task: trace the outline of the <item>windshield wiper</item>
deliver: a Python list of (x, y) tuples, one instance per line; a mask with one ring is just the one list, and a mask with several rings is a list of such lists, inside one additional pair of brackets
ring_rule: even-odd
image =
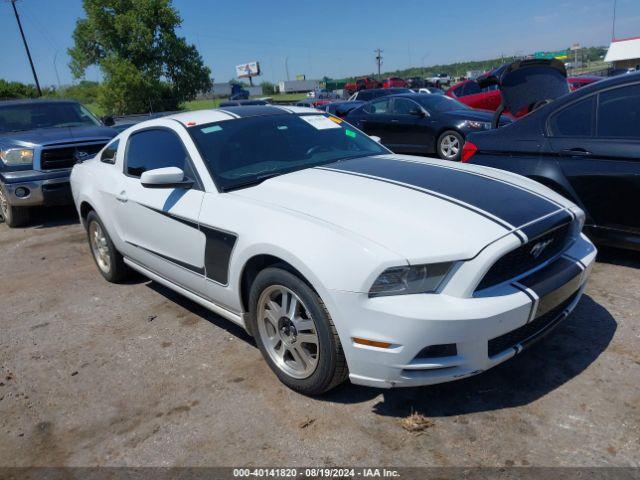
[(286, 172), (273, 172), (260, 175), (252, 178), (252, 179), (242, 182), (237, 183), (224, 188), (222, 189), (226, 192), (251, 186), (259, 184), (266, 180), (290, 172), (284, 171)]

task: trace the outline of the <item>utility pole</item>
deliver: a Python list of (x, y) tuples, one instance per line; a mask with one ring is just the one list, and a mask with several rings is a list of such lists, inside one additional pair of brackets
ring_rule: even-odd
[(614, 0), (613, 5), (613, 12), (612, 31), (612, 41), (616, 40), (615, 39), (615, 28), (616, 16), (617, 0)]
[(378, 80), (380, 79), (381, 73), (382, 55), (381, 56), (382, 50), (378, 48), (378, 49), (375, 50), (376, 56), (375, 58), (377, 63), (378, 73)]
[(26, 51), (31, 68), (34, 78), (38, 94), (38, 96), (42, 96), (42, 92), (40, 86), (35, 69), (29, 49), (24, 33), (17, 10), (16, 5), (16, 0), (10, 0), (12, 5), (16, 20), (19, 27), (20, 32)]

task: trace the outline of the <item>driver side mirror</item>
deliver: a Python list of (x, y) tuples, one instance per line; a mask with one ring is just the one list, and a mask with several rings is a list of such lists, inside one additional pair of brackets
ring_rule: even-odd
[(373, 135), (369, 136), (371, 139), (378, 143), (382, 142), (381, 141), (381, 137)]
[(411, 115), (417, 116), (422, 118), (423, 117), (427, 117), (428, 115), (428, 113), (424, 110), (420, 108), (416, 108), (412, 110), (408, 113)]
[(143, 172), (140, 178), (142, 186), (148, 188), (190, 188), (194, 183), (191, 179), (186, 178), (182, 169), (175, 167), (164, 167)]
[(108, 127), (111, 127), (115, 125), (115, 121), (113, 117), (114, 116), (109, 115), (101, 117), (101, 120), (104, 125)]

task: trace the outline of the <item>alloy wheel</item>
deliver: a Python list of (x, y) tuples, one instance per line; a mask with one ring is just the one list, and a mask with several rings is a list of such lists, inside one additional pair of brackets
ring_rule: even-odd
[(460, 150), (460, 144), (459, 139), (455, 136), (450, 134), (443, 137), (441, 141), (441, 150), (446, 159), (452, 160), (456, 158)]
[(111, 264), (111, 260), (108, 241), (100, 224), (96, 221), (92, 221), (89, 226), (89, 237), (91, 249), (98, 266), (103, 272), (107, 274), (110, 272)]
[(317, 366), (319, 357), (319, 340), (315, 323), (308, 310), (298, 295), (288, 288), (281, 285), (271, 285), (262, 292), (258, 301), (258, 332), (266, 351), (271, 359), (281, 371), (292, 377), (299, 379), (307, 378), (312, 375)]

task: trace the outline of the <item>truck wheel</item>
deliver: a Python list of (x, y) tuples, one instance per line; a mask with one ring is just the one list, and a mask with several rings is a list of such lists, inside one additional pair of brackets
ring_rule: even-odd
[(87, 235), (93, 258), (100, 272), (106, 280), (113, 283), (117, 283), (126, 277), (129, 271), (125, 263), (121, 254), (117, 251), (104, 226), (95, 211), (91, 211), (86, 217)]
[(267, 268), (258, 274), (250, 290), (248, 327), (252, 333), (261, 352), (270, 367), (282, 382), (290, 388), (305, 395), (319, 395), (337, 386), (346, 379), (348, 371), (344, 355), (336, 329), (324, 304), (316, 292), (297, 276), (280, 268)]
[(0, 215), (8, 227), (13, 228), (19, 227), (25, 225), (29, 219), (29, 211), (27, 207), (21, 207), (11, 206), (8, 202), (6, 194), (3, 186), (0, 186)]
[(464, 144), (464, 139), (461, 134), (453, 130), (443, 132), (438, 139), (437, 146), (437, 152), (440, 158), (452, 161), (459, 161), (461, 157), (463, 144)]

